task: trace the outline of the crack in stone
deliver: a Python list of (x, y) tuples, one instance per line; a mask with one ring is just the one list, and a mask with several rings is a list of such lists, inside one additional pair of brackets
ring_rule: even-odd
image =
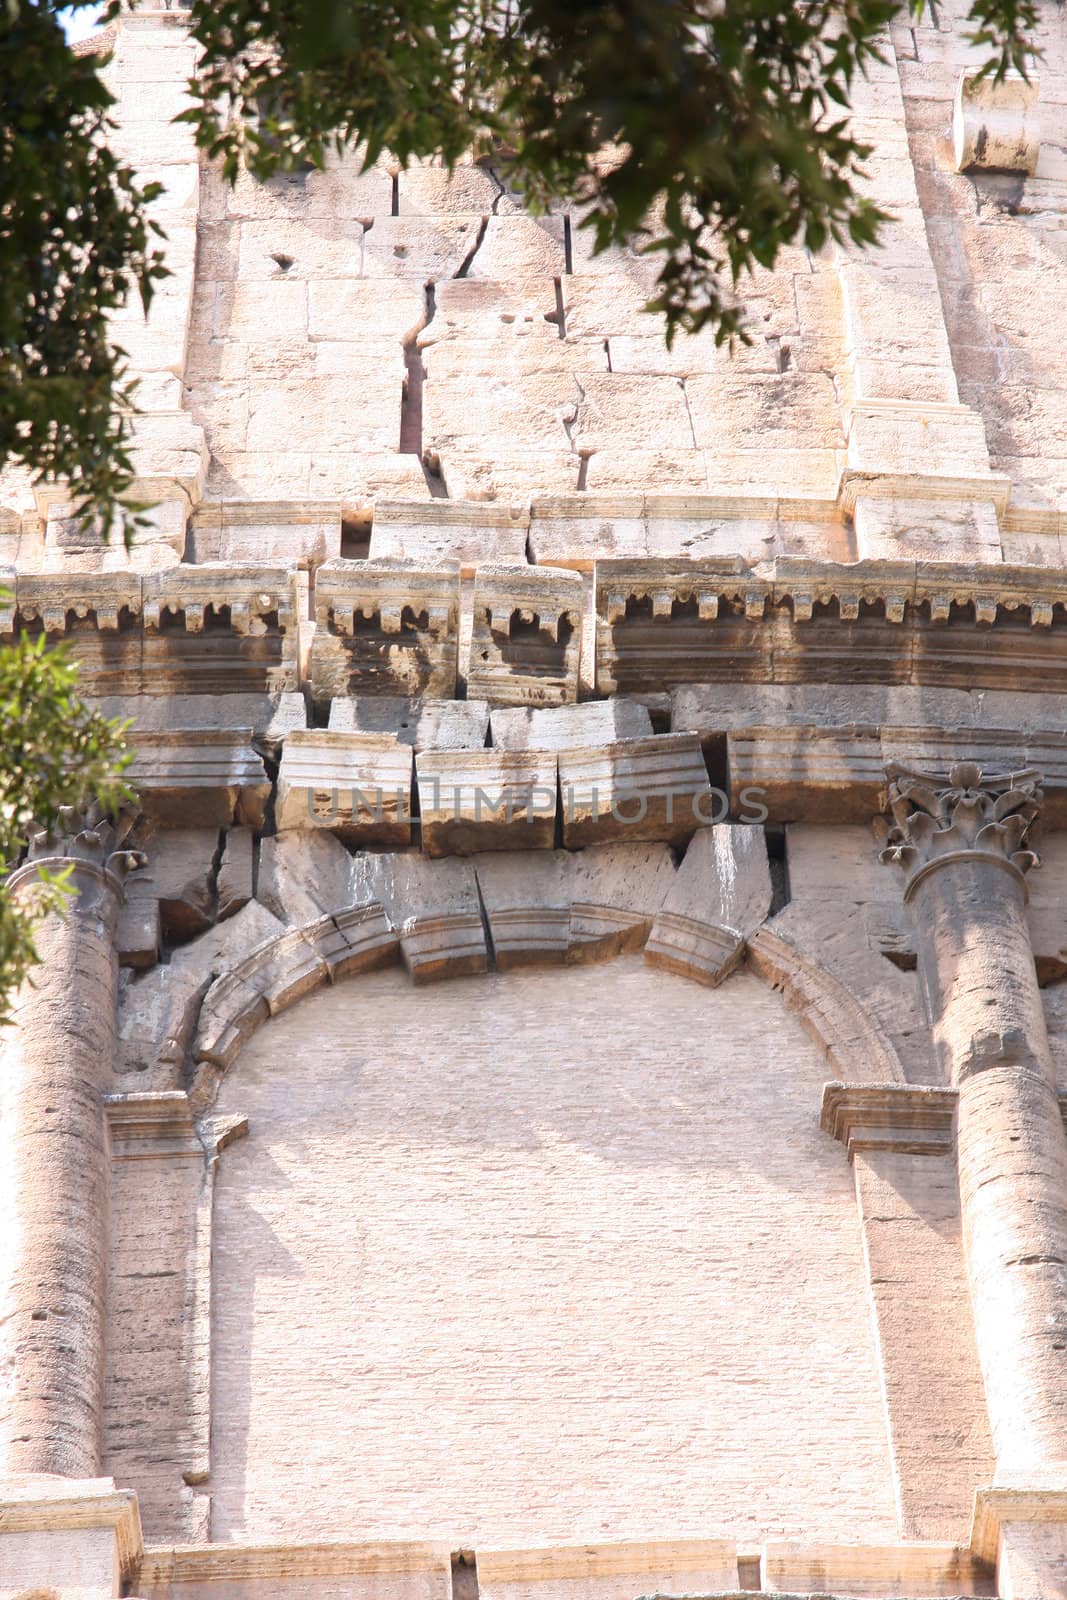
[(482, 214), (480, 225), (476, 239), (454, 275), (454, 279), (464, 279), (468, 276), (470, 268), (485, 238), (490, 218), (489, 214)]

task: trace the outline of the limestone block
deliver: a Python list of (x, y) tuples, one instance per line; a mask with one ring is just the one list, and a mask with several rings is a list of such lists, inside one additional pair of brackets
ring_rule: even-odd
[(686, 381), (685, 394), (692, 417), (692, 437), (697, 447), (707, 449), (713, 458), (724, 459), (739, 449), (841, 449), (845, 442), (841, 418), (832, 380), (827, 374), (793, 371), (770, 375), (722, 373), (696, 375)]
[(195, 503), (203, 493), (208, 463), (208, 453), (203, 430), (186, 411), (177, 413), (135, 416), (131, 424), (130, 453), (135, 477), (146, 484), (158, 485), (159, 498), (171, 498), (177, 488)]
[(665, 735), (560, 751), (558, 755), (564, 844), (568, 849), (613, 840), (683, 842), (713, 819), (713, 797), (699, 742), (695, 735)]
[(370, 561), (406, 559), (432, 566), (443, 560), (459, 562), (463, 576), (471, 575), (480, 562), (525, 563), (529, 512), (522, 503), (443, 501), (402, 502), (382, 499), (375, 504), (369, 555)]
[(607, 373), (610, 369), (604, 340), (555, 338), (518, 340), (507, 330), (493, 337), (465, 338), (438, 334), (436, 319), (421, 333), (419, 341), (427, 380), (433, 383), (464, 378), (493, 376), (505, 365), (509, 371), (523, 375), (552, 372), (576, 374)]
[(579, 1544), (530, 1550), (494, 1550), (478, 1553), (479, 1588), (486, 1600), (588, 1600), (609, 1600), (620, 1594), (709, 1594), (725, 1592), (737, 1584), (737, 1549), (730, 1540), (691, 1540)]
[(127, 1586), (140, 1565), (144, 1549), (136, 1495), (132, 1489), (116, 1489), (113, 1478), (64, 1479), (33, 1476), (6, 1482), (0, 1504), (0, 1592), (14, 1600), (48, 1596), (53, 1600), (112, 1600)]
[(353, 149), (339, 158), (330, 153), (325, 170), (303, 171), (279, 174), (262, 183), (243, 170), (225, 196), (226, 214), (232, 218), (263, 220), (291, 217), (335, 223), (340, 218), (359, 218), (366, 215), (389, 214), (392, 203), (392, 180), (385, 162), (364, 166), (360, 152)]
[(224, 1068), (230, 1065), (245, 1042), (268, 1016), (277, 1014), (328, 980), (328, 970), (324, 957), (302, 929), (293, 929), (270, 940), (216, 978), (207, 992), (201, 1010), (194, 1049), (197, 1059)]
[(523, 452), (516, 449), (494, 448), (491, 457), (479, 452), (477, 440), (470, 440), (468, 449), (462, 443), (448, 446), (438, 454), (441, 476), (450, 497), (467, 502), (477, 501), (527, 504), (533, 494), (545, 490), (560, 492), (574, 489), (581, 470), (581, 459), (567, 448), (548, 448)]
[(389, 734), (342, 733), (310, 728), (292, 733), (286, 741), (279, 771), (275, 813), (278, 832), (324, 826), (356, 844), (408, 844), (411, 838), (411, 793), (412, 763), (411, 750)]
[(684, 451), (695, 449), (706, 441), (695, 437), (687, 399), (687, 388), (679, 378), (591, 372), (576, 376), (580, 397), (570, 434), (577, 451), (631, 450)]
[(153, 898), (130, 899), (128, 886), (126, 903), (119, 912), (115, 943), (121, 966), (136, 969), (151, 968), (158, 960), (162, 938), (159, 902)]
[(878, 797), (884, 786), (883, 753), (877, 729), (860, 725), (830, 729), (798, 726), (786, 728), (767, 726), (733, 730), (727, 736), (731, 810), (736, 814), (755, 814), (764, 809), (771, 821), (857, 821), (878, 811)]
[(611, 370), (616, 373), (686, 377), (692, 374), (716, 371), (726, 367), (730, 358), (725, 349), (715, 347), (714, 336), (708, 332), (695, 335), (679, 334), (672, 347), (668, 350), (664, 337), (649, 318), (647, 334), (621, 334), (608, 340)]
[(375, 340), (400, 342), (421, 324), (425, 311), (425, 297), (421, 283), (397, 280), (383, 281), (355, 280), (327, 281), (312, 281), (307, 286), (307, 332), (312, 340), (346, 341), (361, 344)]
[(304, 444), (311, 449), (346, 449), (358, 454), (395, 450), (399, 437), (401, 394), (400, 370), (375, 367), (361, 371), (358, 405), (353, 404), (352, 379), (345, 375), (284, 380), (268, 385), (257, 385), (250, 391), (247, 442), (248, 451), (270, 450), (282, 439), (294, 447)]
[(573, 856), (572, 897), (568, 943), (568, 962), (577, 963), (611, 958), (641, 948), (676, 875), (671, 847), (658, 843), (592, 845)]
[(1037, 169), (1041, 143), (1038, 104), (1040, 84), (1037, 78), (1024, 79), (1019, 73), (1011, 72), (998, 82), (993, 75), (980, 76), (977, 71), (964, 69), (960, 75), (953, 109), (953, 144), (956, 170), (988, 169), (1019, 172), (1033, 176)]
[(416, 770), (423, 849), (431, 856), (470, 855), (480, 851), (550, 849), (554, 839), (557, 798), (555, 756), (545, 751), (429, 750), (416, 755)]
[(469, 692), (496, 705), (550, 705), (575, 700), (581, 643), (582, 589), (580, 576), (564, 570), (487, 564), (478, 568), (475, 582), (473, 627), (467, 680)]
[(157, 832), (144, 846), (148, 858), (147, 867), (130, 878), (127, 892), (130, 900), (153, 899), (158, 901), (163, 933), (169, 943), (185, 942), (209, 927), (216, 919), (216, 876), (220, 842), (218, 829), (179, 827)]
[[(212, 332), (214, 337), (235, 340), (248, 345), (263, 345), (285, 340), (305, 341), (309, 332), (309, 284), (305, 279), (280, 277), (276, 281), (221, 284), (215, 298), (215, 312)], [(314, 289), (326, 292), (335, 285), (315, 283)], [(347, 287), (343, 280), (337, 288)]]
[(252, 949), (283, 932), (285, 924), (254, 900), (234, 915), (175, 952), (168, 963), (157, 967), (126, 986), (120, 1001), (118, 1072), (157, 1072), (174, 1076), (182, 1071), (202, 1000), (215, 977), (229, 965), (239, 963)]
[(394, 696), (359, 696), (334, 700), (330, 707), (329, 729), (341, 732), (388, 734), (395, 736), (399, 743), (413, 747), (415, 751), (481, 749), (486, 745), (489, 726), (489, 707), (486, 701), (428, 700), (416, 701)]
[(427, 446), (442, 454), (455, 447), (485, 451), (488, 440), (504, 448), (521, 439), (524, 449), (553, 452), (572, 446), (568, 430), (576, 418), (581, 397), (577, 377), (566, 371), (512, 372), (505, 362), (492, 376), (468, 375), (428, 382), (423, 393), (423, 439)]
[(961, 561), (970, 556), (977, 563), (995, 563), (1002, 558), (1002, 542), (996, 506), (992, 500), (954, 499), (922, 499), (917, 497), (881, 498), (858, 494), (852, 510), (857, 552), (861, 560), (900, 560), (910, 558), (937, 561)]
[(765, 1544), (761, 1563), (764, 1585), (776, 1592), (805, 1592), (815, 1585), (833, 1586), (833, 1591), (875, 1596), (906, 1592), (935, 1596), (977, 1591), (987, 1580), (985, 1564), (970, 1551), (945, 1543), (888, 1544), (859, 1547), (840, 1544), (776, 1540)]
[(469, 163), (459, 163), (450, 171), (436, 159), (410, 162), (400, 170), (398, 177), (398, 203), (400, 217), (460, 213), (490, 213), (501, 196), (501, 187), (483, 166)]
[(364, 236), (362, 277), (369, 279), (400, 277), (419, 282), (456, 278), (467, 260), (476, 252), (484, 219), (480, 214), (466, 215), (452, 213), (443, 215), (377, 217)]
[(328, 231), (305, 220), (272, 219), (262, 221), (244, 220), (237, 229), (233, 224), (223, 225), (238, 233), (239, 243), (234, 275), (241, 283), (274, 282), (287, 284), (312, 278), (334, 281), (361, 276), (365, 226), (358, 220), (338, 217)]
[(881, 402), (870, 400), (854, 404), (850, 417), (847, 466), (850, 471), (865, 474), (860, 493), (870, 492), (870, 477), (910, 474), (927, 477), (944, 476), (965, 479), (988, 479), (991, 493), (995, 488), (989, 469), (989, 458), (981, 416), (967, 407), (901, 400)]
[(144, 814), (165, 826), (190, 826), (219, 829), (237, 821), (260, 829), (271, 789), (262, 758), (253, 747), (251, 728), (190, 730), (138, 731), (128, 738), (135, 752), (125, 777), (137, 789)]
[(526, 707), (494, 708), (491, 715), (492, 742), (494, 747), (506, 750), (536, 749), (557, 751), (584, 745), (600, 745), (633, 739), (651, 737), (653, 733), (651, 718), (646, 706), (637, 700), (615, 695), (609, 699), (557, 707)]
[(740, 961), (747, 937), (757, 930), (771, 910), (772, 888), (764, 834), (760, 827), (725, 823), (700, 830), (692, 839), (662, 907), (655, 919), (645, 949), (645, 960), (652, 965), (675, 971), (713, 987), (722, 982)]
[[(942, 307), (937, 290), (937, 276), (929, 259), (919, 266), (879, 265), (865, 258), (861, 261), (843, 261), (839, 268), (844, 300), (845, 321), (851, 352), (856, 359), (878, 357), (888, 360), (918, 360), (951, 373), (952, 364)], [(899, 386), (892, 393), (905, 400), (919, 399)], [(860, 402), (875, 397), (857, 385), (856, 398)], [(955, 394), (949, 400), (958, 405)]]
[(552, 564), (589, 571), (598, 558), (641, 559), (649, 554), (643, 485), (631, 491), (611, 493), (600, 490), (588, 490), (580, 494), (554, 495), (542, 493), (533, 501), (529, 540), (532, 558), (539, 565)]
[(352, 859), (345, 847), (333, 833), (320, 827), (281, 833), (261, 840), (256, 898), (276, 917), (294, 926), (299, 926), (351, 905), (356, 898)]
[(289, 731), (306, 726), (306, 708), (302, 694), (290, 692), (278, 694), (184, 695), (139, 694), (96, 697), (92, 700), (94, 708), (107, 718), (128, 717), (134, 731), (164, 732), (170, 730), (226, 729), (232, 725), (250, 727), (255, 745), (275, 754)]
[(144, 663), (150, 673), (152, 692), (196, 693), (253, 691), (271, 694), (295, 691), (298, 684), (298, 640), (300, 623), (307, 613), (307, 575), (296, 570), (295, 563), (269, 566), (182, 566), (165, 573), (146, 574), (143, 581)]
[(557, 216), (490, 215), (480, 244), (468, 267), (467, 277), (474, 279), (485, 279), (495, 283), (515, 279), (526, 279), (540, 276), (559, 277), (566, 271), (562, 218)]
[(761, 625), (771, 591), (771, 585), (736, 556), (696, 561), (645, 560), (641, 561), (606, 560), (596, 565), (597, 683), (602, 693), (660, 690), (694, 678), (698, 661), (706, 671), (712, 649), (722, 648), (730, 660), (721, 667), (730, 682), (771, 675), (765, 669), (766, 633)]
[(476, 857), (474, 864), (481, 897), (488, 922), (495, 966), (502, 971), (529, 965), (556, 965), (564, 963), (568, 952), (571, 912), (571, 869), (575, 858), (567, 852), (546, 850), (536, 853), (504, 852)]
[(668, 451), (655, 449), (623, 449), (613, 442), (607, 447), (593, 451), (586, 460), (585, 485), (589, 492), (608, 493), (612, 491), (640, 489), (649, 483), (668, 483), (678, 488), (706, 489), (708, 479), (706, 452), (683, 448)]
[(235, 827), (227, 831), (223, 845), (216, 881), (217, 917), (220, 922), (235, 914), (252, 898), (254, 890), (254, 846), (252, 829), (245, 827)]
[(455, 691), (458, 651), (460, 573), (458, 565), (448, 564), (433, 567), (338, 560), (325, 563), (317, 575), (316, 596), (317, 625), (311, 651), (310, 673), (314, 697), (319, 702), (352, 693), (439, 697), (450, 697)]
[(718, 447), (704, 451), (707, 490), (713, 495), (728, 496), (740, 501), (751, 497), (772, 498), (779, 493), (783, 484), (788, 485), (794, 504), (802, 504), (805, 499), (827, 502), (836, 498), (841, 475), (842, 453), (840, 449), (802, 448), (742, 449), (731, 451)]
[(621, 280), (613, 275), (596, 274), (568, 274), (562, 281), (567, 337), (611, 339), (623, 335), (641, 338), (653, 338), (662, 334), (662, 321), (645, 310), (649, 298), (647, 289), (632, 280)]
[(238, 564), (294, 558), (301, 569), (313, 568), (340, 554), (340, 511), (336, 501), (325, 504), (306, 503), (298, 506), (288, 502), (226, 500), (202, 503), (191, 518), (191, 554), (196, 563), (219, 562)]
[(367, 892), (381, 903), (400, 938), (403, 959), (415, 983), (487, 971), (488, 953), (474, 868), (471, 862), (455, 859), (433, 861), (417, 854), (364, 856), (357, 860), (357, 871)]
[(321, 451), (311, 455), (308, 481), (310, 494), (337, 496), (347, 510), (361, 511), (379, 498), (402, 496), (412, 498), (429, 493), (425, 474), (418, 455), (376, 452), (363, 457), (355, 457), (345, 451)]
[(441, 282), (435, 286), (435, 312), (433, 320), (419, 335), (420, 347), (431, 347), (444, 340), (473, 341), (504, 340), (509, 344), (520, 339), (546, 343), (560, 340), (559, 315), (554, 286), (551, 281), (537, 278), (509, 279), (502, 282), (479, 281), (476, 277)]

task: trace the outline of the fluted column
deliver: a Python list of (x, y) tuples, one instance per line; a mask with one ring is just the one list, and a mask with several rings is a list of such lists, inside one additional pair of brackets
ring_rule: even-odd
[(949, 1080), (958, 1087), (958, 1167), (966, 1263), (998, 1472), (1033, 1471), (1067, 1459), (1067, 1145), (1059, 1109), (1053, 1065), (1026, 919), (1026, 872), (1037, 859), (1023, 845), (1041, 798), (1036, 772), (986, 777), (972, 762), (953, 766), (947, 784), (896, 765), (888, 768), (893, 826), (887, 829), (883, 857), (904, 868), (906, 898), (914, 908), (920, 967), (931, 1005), (936, 1045)]
[(109, 1197), (109, 1153), (102, 1094), (107, 1088), (115, 1053), (117, 969), (114, 935), (130, 853), (117, 850), (122, 829), (101, 820), (63, 838), (38, 835), (27, 862), (9, 878), (10, 893), (30, 896), (41, 864), (55, 873), (70, 868), (67, 915), (49, 914), (37, 928), (36, 943), (41, 962), (18, 995), (2, 1052), (3, 1150), (0, 1171), (0, 1216), (5, 1223), (3, 1293), (0, 1303), (0, 1474), (54, 1474), (85, 1479), (99, 1473)]

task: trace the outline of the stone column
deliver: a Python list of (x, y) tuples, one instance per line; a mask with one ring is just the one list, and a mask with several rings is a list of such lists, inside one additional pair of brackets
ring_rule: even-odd
[[(904, 868), (906, 899), (914, 909), (920, 970), (930, 1002), (936, 1046), (947, 1077), (958, 1090), (957, 1156), (966, 1265), (996, 1461), (996, 1481), (1059, 1489), (1062, 1463), (1067, 1462), (1067, 1146), (1026, 918), (1026, 873), (1037, 858), (1023, 844), (1042, 797), (1035, 771), (985, 777), (977, 765), (959, 762), (943, 782), (893, 763), (888, 770), (893, 827), (887, 828), (883, 858)], [(1004, 1505), (998, 1554), (1003, 1594), (1042, 1596), (1067, 1592), (1046, 1561), (1043, 1576), (1031, 1570), (1022, 1586), (1009, 1579), (1013, 1542), (1021, 1527)], [(1067, 1546), (1067, 1529), (1061, 1525), (1052, 1536), (1059, 1551)], [(1049, 1498), (1050, 1520), (1063, 1517), (1054, 1492)]]
[(7, 1230), (4, 1292), (0, 1305), (0, 1475), (50, 1474), (86, 1479), (99, 1473), (100, 1456), (109, 1190), (109, 1147), (102, 1099), (113, 1066), (116, 1028), (117, 964), (114, 937), (125, 872), (135, 857), (117, 849), (124, 828), (99, 819), (63, 839), (39, 834), (25, 864), (8, 879), (11, 894), (31, 896), (39, 865), (57, 873), (69, 868), (70, 901), (66, 916), (48, 915), (35, 932), (40, 962), (15, 1000), (14, 1023), (4, 1041), (2, 1079), (4, 1139), (0, 1172), (0, 1214)]

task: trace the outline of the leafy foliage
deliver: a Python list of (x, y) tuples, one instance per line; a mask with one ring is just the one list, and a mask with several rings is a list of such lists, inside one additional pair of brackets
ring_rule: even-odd
[[(89, 709), (77, 694), (77, 668), (63, 647), (46, 649), (43, 635), (36, 639), (22, 638), (0, 649), (0, 727), (5, 731), (0, 746), (0, 874), (15, 866), (33, 831), (54, 826), (66, 808), (82, 809), (94, 801), (111, 813), (132, 796), (119, 774), (129, 759), (122, 744), (121, 727)], [(33, 937), (34, 923), (48, 911), (63, 911), (68, 893), (65, 873), (53, 874), (39, 870), (32, 893), (14, 898), (0, 887), (0, 1025), (7, 1021), (11, 998), (37, 959)]]
[(0, 460), (23, 461), (35, 474), (67, 480), (77, 514), (96, 517), (108, 528), (131, 479), (128, 439), (132, 393), (123, 352), (110, 343), (106, 318), (137, 287), (147, 306), (153, 284), (166, 273), (145, 208), (159, 191), (159, 185), (138, 186), (132, 174), (106, 146), (112, 98), (100, 77), (98, 60), (69, 49), (54, 5), (26, 0), (5, 0), (0, 6), (0, 355)]
[[(189, 113), (200, 143), (234, 176), (243, 162), (261, 177), (305, 161), (321, 166), (328, 147), (364, 140), (371, 162), (385, 149), (401, 161), (436, 153), (452, 164), (470, 148), (504, 154), (509, 175), (535, 209), (563, 197), (580, 207), (598, 250), (635, 241), (663, 258), (652, 307), (665, 315), (667, 335), (712, 326), (721, 341), (742, 333), (733, 289), (756, 267), (771, 267), (784, 244), (800, 243), (816, 251), (830, 238), (872, 243), (885, 216), (861, 191), (862, 166), (872, 150), (849, 130), (847, 107), (855, 77), (878, 58), (878, 36), (902, 7), (893, 0), (446, 0), (192, 0), (193, 29), (203, 51), (197, 103)], [(1035, 0), (973, 0), (973, 35), (991, 52), (988, 69), (998, 76), (1028, 60), (1027, 36), (1037, 23)]]

